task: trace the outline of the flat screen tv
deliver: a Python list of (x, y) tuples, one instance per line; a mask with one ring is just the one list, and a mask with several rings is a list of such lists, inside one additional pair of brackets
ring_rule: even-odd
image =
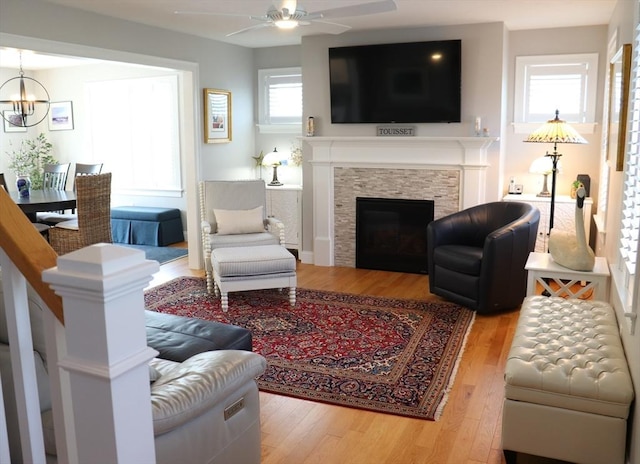
[(331, 123), (440, 123), (461, 122), (461, 40), (456, 40), (386, 44), (329, 48), (331, 115)]

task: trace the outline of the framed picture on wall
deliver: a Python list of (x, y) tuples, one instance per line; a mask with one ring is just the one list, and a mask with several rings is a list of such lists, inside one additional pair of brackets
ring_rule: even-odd
[(53, 102), (50, 104), (49, 115), (49, 131), (66, 130), (71, 130), (74, 128), (73, 123), (73, 110), (71, 101), (66, 101), (62, 102)]
[(223, 90), (216, 89), (204, 88), (204, 139), (205, 143), (225, 143), (230, 142), (232, 138), (231, 125), (231, 92)]
[(21, 119), (20, 115), (16, 112), (11, 110), (7, 110), (2, 113), (4, 125), (4, 132), (8, 133), (21, 132), (27, 132), (27, 128), (21, 125)]
[(610, 162), (615, 164), (616, 171), (622, 171), (624, 167), (627, 117), (630, 81), (631, 59), (631, 44), (624, 44), (613, 57), (609, 66), (609, 114), (607, 158)]

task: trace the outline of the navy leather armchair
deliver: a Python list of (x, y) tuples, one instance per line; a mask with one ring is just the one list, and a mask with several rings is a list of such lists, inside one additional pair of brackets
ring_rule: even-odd
[(540, 215), (539, 210), (530, 204), (519, 202), (493, 202), (469, 208), (431, 222), (427, 229), (429, 286), (432, 293), (481, 313), (487, 313), (514, 308), (520, 305), (526, 293), (526, 275), (525, 264), (530, 252), (534, 250)]

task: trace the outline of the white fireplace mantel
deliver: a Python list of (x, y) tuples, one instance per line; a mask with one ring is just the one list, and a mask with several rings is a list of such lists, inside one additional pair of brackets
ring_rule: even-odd
[(387, 168), (404, 169), (435, 169), (458, 170), (460, 174), (460, 210), (484, 202), (486, 195), (487, 148), (499, 138), (493, 137), (392, 137), (344, 136), (323, 137), (303, 137), (305, 157), (312, 166), (313, 190), (313, 261), (315, 265), (334, 266), (334, 210), (333, 171), (335, 167)]

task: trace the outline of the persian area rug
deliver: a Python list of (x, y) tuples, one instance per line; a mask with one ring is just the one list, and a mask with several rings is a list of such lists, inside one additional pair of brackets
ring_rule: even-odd
[(149, 310), (233, 324), (251, 329), (253, 336), (253, 349), (268, 359), (268, 369), (258, 379), (259, 388), (263, 391), (345, 406), (437, 421), (446, 402), (475, 315), (473, 311), (454, 304), (374, 297), (298, 288), (296, 307), (290, 308), (287, 292), (276, 289), (229, 293), (229, 312), (222, 313), (219, 299), (207, 293), (205, 279), (193, 277), (181, 277), (145, 292), (145, 303)]

